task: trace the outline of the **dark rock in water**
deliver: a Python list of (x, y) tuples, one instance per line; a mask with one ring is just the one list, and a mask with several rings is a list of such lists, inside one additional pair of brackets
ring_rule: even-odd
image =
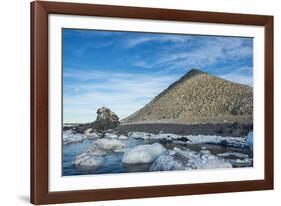
[(83, 124), (77, 124), (70, 126), (65, 126), (63, 127), (63, 131), (72, 130), (73, 133), (84, 133), (85, 131), (86, 130), (90, 128), (91, 128), (91, 123), (87, 123)]
[(228, 144), (227, 140), (222, 140), (221, 143), (222, 146), (227, 146)]
[(109, 129), (113, 129), (119, 126), (119, 119), (117, 115), (108, 108), (103, 106), (97, 110), (97, 119), (92, 124), (92, 128), (96, 130), (98, 132), (103, 132)]
[(169, 144), (173, 143), (173, 140), (171, 139), (162, 139), (161, 138), (160, 143), (166, 145), (164, 144)]
[(186, 137), (182, 137), (177, 139), (178, 141), (187, 142), (191, 142), (191, 140)]

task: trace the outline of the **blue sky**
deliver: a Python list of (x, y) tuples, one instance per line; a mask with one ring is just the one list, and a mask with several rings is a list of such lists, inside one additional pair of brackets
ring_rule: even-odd
[(190, 35), (181, 35), (161, 34), (137, 32), (119, 32), (88, 30), (64, 29), (63, 32), (63, 117), (65, 123), (78, 122), (90, 122), (96, 120), (96, 110), (102, 106), (107, 106), (117, 114), (121, 119), (131, 114), (142, 107), (163, 90), (191, 69), (196, 68), (235, 82), (245, 84), (252, 86), (253, 62), (253, 38), (248, 38)]

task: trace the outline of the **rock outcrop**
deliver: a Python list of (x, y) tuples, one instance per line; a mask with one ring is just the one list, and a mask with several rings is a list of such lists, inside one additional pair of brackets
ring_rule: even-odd
[(103, 106), (97, 110), (97, 119), (92, 124), (92, 128), (96, 130), (98, 132), (103, 132), (109, 129), (113, 129), (120, 125), (119, 120), (119, 119), (117, 115), (108, 108)]

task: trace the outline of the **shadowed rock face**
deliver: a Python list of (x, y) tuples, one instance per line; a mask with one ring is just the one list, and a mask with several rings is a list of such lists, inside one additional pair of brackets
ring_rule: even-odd
[(101, 132), (106, 131), (106, 130), (115, 128), (120, 125), (119, 120), (119, 119), (117, 115), (108, 108), (103, 106), (97, 110), (97, 117), (96, 121), (94, 121), (92, 126), (96, 131)]
[(252, 121), (253, 103), (253, 94), (252, 87), (240, 84), (234, 83), (198, 70), (192, 69), (181, 78), (158, 95), (150, 102), (141, 109), (130, 116), (121, 121), (123, 123), (128, 123), (154, 121), (166, 121), (191, 122), (194, 120), (199, 120), (199, 123), (203, 119), (210, 122), (216, 121), (221, 122), (229, 118), (232, 122), (239, 121), (239, 118), (247, 116), (250, 121)]
[(119, 118), (117, 115), (108, 108), (103, 106), (97, 110), (97, 117), (95, 121), (90, 123), (81, 124), (77, 124), (72, 126), (64, 126), (63, 129), (64, 131), (69, 130), (71, 130), (76, 133), (84, 133), (88, 136), (90, 136), (93, 138), (98, 138), (98, 137), (96, 133), (103, 133), (110, 129), (114, 129), (120, 125)]

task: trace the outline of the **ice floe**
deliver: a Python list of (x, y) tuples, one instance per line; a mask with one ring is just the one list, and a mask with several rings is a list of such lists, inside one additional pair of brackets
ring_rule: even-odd
[(106, 150), (105, 150), (95, 143), (92, 144), (87, 148), (88, 149), (81, 154), (84, 154), (96, 155), (99, 156), (106, 155)]
[(114, 139), (118, 138), (118, 135), (114, 133), (105, 133), (105, 138)]
[(125, 135), (119, 135), (118, 138), (120, 140), (125, 140), (129, 139), (129, 137)]
[(207, 169), (228, 168), (232, 168), (232, 167), (231, 163), (222, 158), (213, 155), (207, 150), (201, 150), (200, 152), (196, 152), (188, 149), (184, 150), (178, 149), (180, 148), (175, 148), (174, 150), (159, 156), (151, 166), (149, 170), (152, 171), (164, 171), (179, 170), (202, 169)]
[(102, 165), (104, 158), (103, 158), (107, 153), (109, 151), (121, 152), (126, 146), (126, 144), (120, 141), (121, 140), (102, 138), (104, 139), (99, 139), (90, 145), (87, 149), (87, 150), (80, 154), (76, 156), (75, 160), (73, 162), (74, 165), (80, 167), (88, 166), (89, 167), (97, 167), (101, 165)]
[(81, 155), (77, 156), (73, 163), (75, 165), (81, 167), (99, 167), (103, 164), (104, 160), (105, 159), (101, 156), (88, 153), (82, 153)]
[(228, 160), (233, 166), (234, 167), (252, 167), (253, 165), (253, 159), (251, 158), (246, 158), (244, 159), (228, 159)]
[(237, 152), (227, 152), (223, 153), (217, 154), (217, 156), (226, 158), (227, 157), (231, 157), (244, 158), (248, 158), (248, 155), (246, 154), (241, 153)]
[(104, 150), (112, 150), (121, 149), (126, 147), (126, 144), (120, 140), (115, 139), (101, 138), (103, 139), (99, 139), (93, 144), (95, 144), (100, 148)]
[(149, 133), (141, 132), (130, 132), (129, 131), (128, 136), (136, 139), (152, 139), (150, 138), (156, 136), (154, 135)]
[(152, 163), (157, 157), (164, 153), (166, 150), (162, 145), (158, 143), (153, 143), (155, 144), (140, 145), (135, 147), (131, 149), (126, 151), (123, 156), (122, 161), (123, 163), (130, 164), (150, 163)]
[(77, 134), (72, 132), (72, 130), (67, 130), (69, 131), (64, 131), (63, 134), (63, 143), (64, 145), (72, 143), (82, 142), (86, 137), (85, 135), (81, 134)]
[(86, 135), (87, 139), (96, 139), (100, 137), (100, 134), (96, 133), (92, 128), (87, 129), (84, 133)]

